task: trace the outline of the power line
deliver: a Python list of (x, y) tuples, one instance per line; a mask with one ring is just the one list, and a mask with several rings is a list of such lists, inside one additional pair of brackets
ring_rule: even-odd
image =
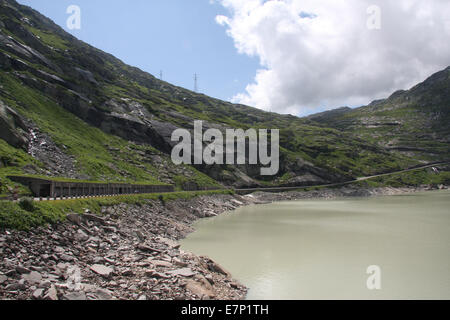
[(198, 92), (198, 76), (195, 72), (194, 77), (194, 92)]

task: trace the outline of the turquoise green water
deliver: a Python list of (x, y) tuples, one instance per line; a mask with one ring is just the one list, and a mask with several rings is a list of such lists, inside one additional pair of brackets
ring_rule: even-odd
[[(235, 278), (250, 288), (248, 299), (450, 299), (450, 191), (441, 191), (398, 196), (333, 200), (309, 200), (244, 207), (215, 218), (201, 220), (195, 226), (197, 231), (182, 242), (182, 249), (211, 257), (231, 272)], [(366, 269), (373, 264), (380, 267), (381, 290), (369, 290), (366, 283), (369, 276)]]

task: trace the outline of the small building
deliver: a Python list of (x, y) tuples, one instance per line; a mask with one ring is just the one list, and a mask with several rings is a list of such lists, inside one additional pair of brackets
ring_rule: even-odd
[(134, 194), (159, 193), (174, 192), (174, 186), (170, 185), (155, 185), (137, 184), (115, 183), (76, 182), (76, 180), (70, 181), (58, 181), (57, 179), (22, 176), (8, 176), (8, 179), (21, 184), (29, 188), (35, 197), (42, 198), (56, 198), (77, 197), (119, 195)]

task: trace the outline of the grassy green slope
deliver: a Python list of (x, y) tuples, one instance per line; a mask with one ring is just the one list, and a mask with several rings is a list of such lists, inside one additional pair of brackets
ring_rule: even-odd
[(27, 230), (31, 228), (47, 224), (52, 224), (66, 220), (66, 215), (71, 213), (82, 214), (87, 210), (97, 214), (101, 214), (101, 207), (109, 207), (123, 203), (131, 205), (136, 205), (145, 204), (156, 200), (165, 202), (177, 199), (189, 199), (203, 195), (226, 194), (232, 194), (231, 190), (216, 190), (214, 191), (181, 192), (158, 194), (154, 194), (132, 195), (102, 198), (88, 199), (78, 199), (58, 201), (54, 201), (34, 202), (30, 199), (24, 199), (20, 202), (16, 203), (5, 201), (0, 201), (0, 229), (10, 229)]
[[(277, 184), (295, 181), (295, 177), (310, 172), (301, 163), (308, 162), (325, 174), (325, 180), (335, 181), (397, 170), (417, 164), (417, 160), (407, 155), (390, 152), (371, 135), (358, 134), (356, 129), (351, 132), (288, 115), (280, 115), (245, 106), (232, 104), (184, 89), (159, 80), (152, 76), (76, 39), (51, 21), (30, 8), (19, 5), (11, 0), (7, 0), (8, 5), (0, 3), (2, 7), (1, 21), (5, 26), (1, 32), (39, 51), (49, 62), (22, 55), (8, 47), (0, 46), (0, 52), (27, 62), (27, 67), (12, 67), (0, 69), (0, 74), (4, 87), (0, 92), (9, 105), (37, 124), (42, 131), (51, 135), (55, 142), (77, 158), (79, 171), (95, 180), (141, 180), (157, 182), (168, 170), (168, 162), (159, 167), (147, 161), (146, 153), (159, 153), (155, 148), (148, 145), (136, 145), (114, 135), (107, 134), (96, 128), (95, 119), (87, 117), (91, 126), (81, 119), (79, 108), (71, 102), (76, 99), (75, 91), (87, 101), (88, 109), (107, 115), (111, 112), (107, 102), (113, 99), (120, 101), (124, 99), (140, 103), (150, 115), (151, 119), (190, 129), (194, 119), (204, 120), (216, 126), (238, 128), (266, 128), (281, 129), (282, 163), (279, 175), (263, 182), (263, 177), (252, 176), (263, 184)], [(214, 186), (218, 183), (191, 167), (168, 173), (170, 179), (181, 185), (192, 180), (202, 186)], [(53, 81), (41, 75), (40, 70), (58, 77), (65, 82)], [(94, 81), (83, 78), (75, 68), (89, 71)], [(45, 81), (51, 81), (51, 86), (46, 86)], [(222, 171), (233, 170), (225, 167)]]
[[(162, 184), (158, 177), (161, 172), (144, 158), (147, 153), (164, 156), (160, 152), (148, 145), (138, 145), (124, 140), (118, 137), (106, 134), (99, 129), (89, 125), (61, 107), (38, 91), (23, 85), (13, 75), (6, 73), (0, 73), (0, 81), (3, 87), (0, 93), (2, 100), (15, 109), (21, 114), (35, 123), (44, 132), (50, 135), (57, 145), (76, 158), (78, 170), (80, 174), (89, 178), (89, 180), (130, 182), (143, 182), (151, 184)], [(6, 186), (13, 184), (5, 178), (9, 174), (22, 174), (25, 166), (32, 165), (43, 170), (43, 165), (34, 159), (22, 150), (11, 147), (2, 140), (0, 140), (2, 166), (0, 170), (0, 178), (4, 184), (2, 193), (6, 192)], [(201, 186), (217, 186), (216, 182), (193, 168), (188, 168), (192, 180), (197, 182)]]

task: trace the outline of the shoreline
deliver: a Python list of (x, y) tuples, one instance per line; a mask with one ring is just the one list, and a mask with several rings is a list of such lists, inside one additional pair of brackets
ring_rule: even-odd
[(347, 186), (336, 188), (324, 188), (316, 190), (304, 191), (291, 191), (282, 193), (270, 192), (256, 192), (250, 195), (247, 195), (259, 201), (275, 202), (282, 201), (290, 201), (310, 199), (336, 199), (341, 198), (362, 197), (389, 196), (431, 191), (444, 190), (448, 189), (450, 187), (444, 185), (438, 186), (431, 186), (425, 185), (418, 187), (375, 187), (377, 188), (361, 187)]
[(87, 210), (84, 215), (69, 214), (65, 222), (26, 231), (0, 230), (0, 250), (3, 260), (0, 265), (0, 299), (95, 300), (171, 300), (175, 299), (190, 300), (210, 299), (227, 300), (244, 300), (249, 289), (233, 279), (231, 274), (211, 259), (180, 250), (179, 241), (194, 231), (193, 224), (199, 219), (211, 217), (249, 205), (308, 199), (334, 199), (348, 197), (363, 197), (397, 195), (427, 191), (432, 188), (426, 186), (418, 188), (358, 188), (344, 187), (336, 189), (323, 189), (308, 191), (293, 191), (282, 193), (271, 193), (257, 192), (246, 196), (218, 194), (214, 195), (202, 195), (192, 199), (179, 199), (166, 202), (154, 200), (144, 204), (132, 205), (122, 204), (102, 208), (102, 216), (94, 215)]
[(66, 221), (43, 227), (34, 228), (28, 231), (8, 230), (0, 230), (0, 253), (3, 259), (0, 264), (0, 300), (137, 300), (198, 300), (202, 299), (241, 300), (245, 298), (247, 289), (233, 279), (225, 269), (207, 257), (201, 257), (181, 250), (178, 241), (194, 231), (192, 224), (200, 218), (211, 217), (236, 208), (245, 204), (239, 196), (227, 194), (201, 195), (191, 199), (177, 199), (168, 201), (152, 200), (137, 204), (127, 204), (123, 203), (100, 209), (103, 215), (96, 215), (87, 210), (82, 214), (68, 214)]

